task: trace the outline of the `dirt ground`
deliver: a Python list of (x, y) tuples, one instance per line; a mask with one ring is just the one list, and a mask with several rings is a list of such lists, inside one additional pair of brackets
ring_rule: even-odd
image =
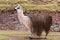
[(3, 40), (60, 40), (60, 38), (54, 39), (56, 38), (52, 38), (42, 39), (32, 39), (25, 37), (18, 37), (14, 38), (8, 38)]

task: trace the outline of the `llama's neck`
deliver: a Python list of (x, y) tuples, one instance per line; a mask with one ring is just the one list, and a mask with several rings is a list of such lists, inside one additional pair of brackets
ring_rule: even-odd
[(17, 12), (18, 14), (19, 15), (17, 16), (21, 18), (25, 16), (23, 13), (23, 10), (18, 9)]

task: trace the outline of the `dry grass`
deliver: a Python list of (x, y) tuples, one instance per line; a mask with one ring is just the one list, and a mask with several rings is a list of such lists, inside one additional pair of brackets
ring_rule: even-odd
[(43, 9), (55, 11), (56, 10), (60, 10), (60, 6), (57, 5), (59, 4), (47, 4), (43, 6), (44, 5), (37, 5), (32, 3), (31, 5), (31, 3), (32, 1), (25, 0), (27, 1), (23, 0), (0, 0), (0, 10), (6, 10), (6, 8), (11, 9), (13, 9), (16, 4), (21, 3), (25, 11), (26, 10), (43, 10)]
[[(15, 37), (28, 37), (29, 35), (30, 34), (26, 31), (13, 31), (9, 30), (9, 31), (4, 30), (0, 30), (0, 39), (3, 39)], [(50, 32), (47, 37), (48, 38), (60, 38), (60, 32)], [(45, 35), (45, 33), (43, 31), (42, 37), (46, 36)]]

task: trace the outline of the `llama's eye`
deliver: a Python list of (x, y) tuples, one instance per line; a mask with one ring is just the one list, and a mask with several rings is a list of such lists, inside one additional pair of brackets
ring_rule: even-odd
[(19, 7), (16, 9), (21, 9)]

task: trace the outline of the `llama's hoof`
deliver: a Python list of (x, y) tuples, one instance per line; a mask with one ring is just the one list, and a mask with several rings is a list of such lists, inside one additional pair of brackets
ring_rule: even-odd
[(32, 39), (32, 37), (29, 37), (29, 39)]
[(48, 39), (46, 37), (43, 39)]

